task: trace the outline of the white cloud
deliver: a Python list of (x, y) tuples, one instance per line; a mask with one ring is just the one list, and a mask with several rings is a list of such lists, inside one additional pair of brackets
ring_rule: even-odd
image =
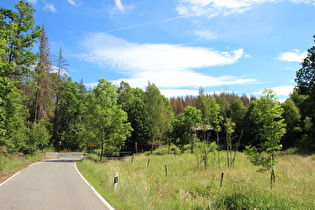
[(290, 0), (291, 2), (301, 4), (299, 3), (312, 4), (314, 7), (315, 5), (315, 1), (313, 0)]
[(159, 89), (162, 95), (163, 95), (168, 98), (176, 96), (185, 96), (190, 95), (197, 96), (198, 94), (198, 88), (197, 90), (183, 89)]
[(218, 36), (209, 30), (197, 30), (196, 32), (195, 30), (195, 35), (198, 37), (202, 39), (211, 40), (218, 39)]
[(57, 11), (54, 5), (54, 4), (46, 2), (44, 2), (44, 10), (46, 10), (50, 12), (56, 13)]
[(117, 13), (122, 13), (126, 14), (127, 13), (131, 10), (135, 8), (135, 6), (131, 4), (124, 4), (123, 5), (122, 0), (114, 0), (115, 6), (113, 7), (108, 8), (107, 10), (110, 15), (113, 15)]
[(37, 1), (39, 0), (26, 0), (29, 2), (33, 4), (37, 4)]
[(116, 70), (128, 77), (112, 81), (118, 84), (122, 79), (133, 86), (142, 88), (148, 85), (148, 81), (154, 82), (161, 88), (168, 88), (189, 87), (197, 88), (201, 86), (205, 87), (234, 84), (241, 84), (254, 82), (254, 80), (239, 77), (227, 76), (213, 77), (193, 71), (194, 69), (232, 64), (244, 56), (243, 49), (234, 50), (229, 52), (220, 52), (207, 48), (186, 46), (182, 45), (160, 44), (142, 44), (134, 43), (103, 33), (95, 33), (85, 37), (83, 44), (87, 52), (78, 56), (85, 60), (85, 61), (96, 64), (107, 69)]
[(74, 0), (67, 0), (69, 4), (70, 4), (77, 7), (83, 4), (83, 2), (82, 1)]
[(74, 0), (67, 0), (68, 2), (69, 3), (74, 6), (75, 6), (76, 2), (75, 4)]
[(262, 4), (263, 3), (267, 1), (275, 1), (273, 0), (180, 0), (178, 5), (177, 6), (177, 11), (180, 15), (189, 16), (195, 16), (197, 17), (202, 16), (206, 16), (210, 18), (221, 15), (228, 15), (236, 13), (242, 13), (256, 5)]
[(171, 70), (164, 70), (158, 71), (137, 72), (133, 74), (131, 78), (123, 78), (113, 81), (114, 83), (118, 84), (122, 81), (127, 82), (133, 86), (141, 88), (147, 87), (148, 81), (155, 83), (162, 88), (178, 88), (189, 87), (198, 89), (200, 86), (205, 87), (210, 87), (226, 85), (240, 84), (251, 83), (255, 81), (248, 79), (244, 79), (240, 77), (229, 76), (225, 76), (215, 77), (210, 76), (188, 70), (181, 71)]
[[(207, 16), (205, 17), (212, 18), (221, 15), (227, 16), (233, 14), (242, 13), (254, 7), (262, 4), (268, 2), (279, 2), (283, 0), (179, 0), (176, 8), (179, 15), (194, 17)], [(293, 3), (302, 3), (311, 4), (315, 6), (314, 0), (289, 0)]]
[(243, 49), (234, 50), (229, 52), (220, 52), (207, 48), (167, 44), (139, 44), (126, 41), (104, 33), (93, 33), (82, 42), (89, 52), (85, 55), (93, 62), (111, 67), (115, 66), (119, 69), (137, 69), (140, 71), (154, 71), (163, 69), (168, 70), (185, 70), (191, 68), (198, 68), (223, 65), (231, 64), (235, 62), (244, 55)]
[(119, 11), (124, 12), (125, 12), (124, 6), (123, 5), (121, 1), (122, 0), (115, 0), (115, 4)]
[(276, 95), (284, 96), (288, 96), (292, 93), (295, 86), (278, 86), (280, 87), (275, 87), (271, 89), (274, 90), (276, 93)]
[(307, 55), (307, 53), (306, 52), (302, 52), (299, 50), (295, 49), (295, 50), (287, 52), (285, 52), (281, 53), (279, 57), (275, 58), (282, 61), (293, 62), (302, 62), (303, 60)]

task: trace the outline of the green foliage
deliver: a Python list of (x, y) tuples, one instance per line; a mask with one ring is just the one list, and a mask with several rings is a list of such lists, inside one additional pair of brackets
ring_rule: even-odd
[[(297, 71), (296, 76), (295, 82), (297, 83), (296, 88), (296, 92), (292, 94), (292, 98), (300, 109), (301, 111), (302, 119), (306, 119), (306, 117), (310, 117), (312, 125), (315, 123), (315, 113), (314, 109), (315, 101), (315, 88), (314, 84), (315, 78), (315, 46), (312, 46), (308, 51), (307, 57), (303, 60), (302, 64), (302, 68)], [(304, 128), (301, 142), (298, 144), (302, 145), (302, 149), (310, 152), (314, 152), (315, 150), (314, 138), (315, 134), (315, 129), (307, 129), (308, 125), (304, 123)], [(313, 36), (314, 40), (315, 42), (315, 36)]]
[(286, 148), (299, 145), (298, 144), (298, 139), (300, 139), (301, 131), (302, 131), (301, 116), (299, 108), (297, 107), (292, 99), (287, 99), (283, 104), (282, 102), (281, 106), (284, 110), (283, 117), (287, 125), (286, 129), (287, 131), (285, 135), (283, 137), (281, 141), (284, 147), (285, 148)]
[(128, 136), (130, 136), (132, 129), (129, 122), (127, 122), (127, 113), (120, 108), (117, 104), (117, 94), (114, 86), (108, 81), (104, 79), (100, 79), (98, 84), (87, 97), (86, 102), (86, 124), (87, 128), (85, 131), (89, 133), (89, 136), (94, 137), (91, 140), (98, 143), (101, 149), (100, 160), (101, 162), (103, 154), (113, 154), (119, 152), (125, 141)]
[(5, 135), (1, 137), (0, 142), (0, 146), (6, 146), (9, 152), (19, 152), (23, 150), (26, 146), (27, 136), (27, 128), (24, 122), (28, 115), (27, 111), (24, 106), (22, 101), (24, 100), (19, 91), (14, 88), (14, 91), (9, 93), (7, 96), (5, 105), (3, 108), (4, 122), (3, 120)]
[(15, 6), (17, 12), (1, 8), (0, 13), (2, 22), (1, 26), (5, 28), (7, 37), (8, 48), (6, 50), (6, 59), (8, 63), (15, 62), (19, 67), (19, 69), (14, 69), (14, 71), (8, 72), (7, 71), (7, 75), (11, 74), (19, 76), (26, 73), (30, 73), (28, 67), (35, 64), (37, 58), (36, 54), (32, 52), (33, 45), (41, 35), (41, 31), (39, 26), (34, 25), (35, 22), (33, 13), (35, 12), (30, 3), (20, 0)]
[(233, 155), (233, 149), (232, 134), (233, 134), (235, 130), (234, 131), (235, 124), (232, 120), (231, 118), (226, 118), (224, 123), (226, 138), (226, 143), (227, 155), (227, 159), (228, 167), (232, 168), (233, 163), (235, 160), (235, 155), (233, 159), (232, 153)]
[(286, 130), (285, 128), (286, 124), (284, 123), (284, 119), (282, 119), (283, 109), (280, 105), (273, 91), (268, 89), (263, 92), (264, 96), (262, 96), (259, 100), (255, 101), (255, 105), (251, 111), (251, 118), (255, 123), (258, 129), (258, 133), (256, 134), (256, 138), (259, 142), (258, 147), (259, 145), (258, 151), (270, 151), (279, 149), (279, 145), (281, 137), (285, 134)]
[[(263, 180), (268, 180), (265, 173), (255, 173), (256, 167), (250, 164), (246, 157), (243, 153), (238, 153), (239, 159), (232, 171), (223, 163), (220, 169), (216, 167), (212, 167), (207, 170), (197, 170), (195, 164), (195, 155), (190, 153), (185, 153), (176, 156), (172, 154), (150, 156), (150, 168), (147, 167), (148, 159), (146, 155), (137, 155), (134, 157), (126, 157), (124, 161), (114, 160), (101, 163), (88, 160), (84, 160), (78, 163), (80, 171), (83, 170), (83, 174), (102, 194), (115, 208), (124, 209), (164, 209), (253, 209), (314, 209), (314, 197), (315, 193), (312, 187), (315, 181), (313, 177), (314, 172), (313, 161), (310, 156), (286, 155), (279, 155), (278, 160), (279, 168), (278, 170), (281, 176), (272, 192)], [(116, 192), (113, 192), (113, 177), (115, 172), (119, 172), (119, 184)], [(220, 188), (221, 174), (224, 171), (224, 178), (222, 186)], [(168, 177), (165, 176), (165, 166), (168, 165)]]
[(69, 79), (63, 81), (59, 81), (57, 87), (58, 93), (57, 95), (58, 99), (58, 103), (56, 104), (55, 111), (52, 121), (53, 121), (53, 142), (56, 148), (60, 150), (66, 149), (69, 150), (80, 150), (84, 142), (81, 132), (83, 128), (83, 109), (84, 93), (84, 89), (79, 83), (72, 82), (71, 78), (67, 78)]
[[(214, 97), (212, 97), (210, 98), (205, 95), (203, 90), (202, 87), (199, 91), (198, 101), (198, 105), (197, 106), (200, 111), (201, 109), (202, 117), (202, 125), (206, 127), (207, 125), (214, 129), (215, 131), (219, 132), (221, 131), (221, 127), (219, 126), (220, 122), (220, 118), (219, 116), (221, 108)], [(208, 140), (208, 138), (203, 139), (206, 140)]]
[(181, 151), (176, 145), (172, 144), (170, 145), (166, 145), (159, 148), (155, 150), (151, 153), (148, 154), (152, 155), (150, 154), (160, 155), (171, 154), (178, 155), (182, 152)]
[[(308, 53), (306, 58), (303, 60), (302, 64), (302, 68), (297, 71), (296, 76), (295, 82), (297, 83), (297, 87), (296, 87), (299, 92), (299, 93), (308, 95), (314, 92), (315, 85), (314, 87), (315, 81), (315, 46), (312, 46), (312, 47), (308, 49)], [(314, 37), (314, 44), (315, 42), (315, 34)]]
[(263, 170), (269, 170), (271, 167), (273, 163), (271, 161), (270, 154), (269, 154), (265, 152), (259, 152), (257, 148), (252, 146), (246, 146), (244, 151), (248, 158), (252, 164), (258, 166), (262, 166), (263, 168)]
[(4, 136), (6, 133), (7, 132), (6, 127), (7, 113), (7, 106), (9, 102), (10, 98), (10, 93), (15, 90), (15, 88), (12, 81), (7, 77), (2, 77), (1, 75), (0, 80), (0, 136)]
[(231, 105), (231, 118), (234, 123), (235, 121), (235, 133), (237, 137), (238, 135), (239, 143), (237, 144), (240, 144), (240, 141), (242, 136), (244, 132), (245, 126), (245, 118), (247, 110), (247, 108), (246, 108), (241, 100), (242, 99), (236, 99)]
[(215, 204), (216, 208), (221, 209), (237, 210), (244, 209), (293, 209), (297, 209), (299, 208), (297, 204), (288, 203), (286, 199), (282, 198), (276, 198), (271, 196), (265, 195), (260, 195), (249, 193), (236, 192), (236, 193), (230, 195), (226, 195), (224, 196)]
[(259, 144), (255, 146), (247, 146), (245, 151), (251, 161), (255, 165), (260, 165), (266, 169), (272, 169), (271, 167), (274, 165), (273, 160), (270, 156), (266, 156), (266, 153), (282, 149), (282, 145), (280, 145), (280, 139), (286, 133), (284, 119), (282, 119), (283, 110), (275, 97), (275, 93), (271, 90), (264, 90), (263, 94), (265, 95), (255, 102), (255, 105), (252, 110), (251, 116), (257, 127), (259, 132), (256, 137), (259, 141)]
[(34, 122), (29, 132), (29, 141), (27, 142), (28, 148), (28, 153), (33, 153), (38, 149), (42, 149), (49, 145), (50, 136), (48, 131), (46, 128), (46, 123), (43, 121), (42, 121), (38, 123)]
[(27, 166), (32, 163), (45, 159), (45, 153), (41, 151), (36, 152), (31, 155), (25, 155), (21, 153), (15, 154), (8, 154), (3, 147), (0, 147), (0, 182), (8, 178), (14, 174)]
[(217, 153), (218, 145), (214, 141), (210, 143), (208, 142), (200, 142), (196, 143), (194, 151), (194, 154), (196, 158), (198, 170), (199, 169), (203, 161), (205, 169), (207, 169), (209, 164), (209, 156), (210, 156), (214, 157), (215, 160), (215, 156)]
[[(314, 103), (315, 99), (314, 82), (314, 58), (315, 46), (311, 47), (296, 76), (297, 87), (289, 99), (280, 106), (273, 93), (267, 90), (262, 98), (257, 101), (251, 101), (249, 108), (245, 107), (240, 97), (236, 99), (223, 94), (209, 97), (201, 87), (198, 97), (186, 97), (187, 101), (183, 98), (177, 110), (184, 111), (175, 118), (169, 100), (162, 95), (156, 85), (149, 83), (145, 91), (137, 88), (131, 88), (128, 83), (123, 82), (117, 88), (103, 80), (93, 91), (86, 91), (84, 85), (73, 82), (70, 78), (61, 75), (62, 70), (68, 65), (63, 57), (61, 48), (55, 65), (58, 69), (57, 73), (52, 74), (48, 40), (43, 29), (35, 25), (34, 9), (27, 1), (19, 0), (14, 10), (0, 8), (0, 146), (6, 147), (9, 152), (22, 152), (31, 153), (40, 145), (47, 145), (47, 134), (44, 127), (50, 130), (51, 142), (56, 149), (82, 150), (87, 142), (93, 142), (102, 152), (117, 154), (121, 148), (135, 152), (135, 144), (139, 152), (147, 150), (149, 144), (158, 141), (168, 145), (176, 144), (183, 152), (189, 143), (192, 152), (198, 140), (192, 130), (197, 127), (204, 130), (202, 141), (210, 142), (210, 135), (216, 134), (217, 145), (221, 147), (220, 138), (226, 139), (228, 151), (232, 146), (243, 148), (247, 145), (252, 145), (253, 150), (260, 154), (280, 149), (280, 140), (286, 149), (295, 146), (304, 150), (315, 151), (315, 145), (314, 141), (315, 131), (314, 127), (315, 121)], [(209, 150), (207, 145), (200, 155), (206, 165)], [(33, 48), (35, 44), (41, 38), (42, 42), (38, 54)], [(36, 130), (46, 136), (41, 142)], [(46, 126), (39, 123), (43, 118), (47, 122)], [(220, 157), (218, 152), (218, 161), (220, 165)], [(35, 120), (38, 124), (31, 125)]]
[(160, 92), (156, 85), (154, 84), (149, 83), (143, 96), (143, 100), (145, 105), (145, 112), (147, 116), (147, 123), (146, 125), (148, 129), (149, 139), (153, 142), (156, 140), (160, 140), (164, 139), (167, 132), (169, 128), (171, 121), (170, 105), (168, 101)]
[(172, 138), (174, 143), (179, 146), (179, 147), (183, 153), (184, 147), (184, 145), (189, 144), (191, 145), (191, 150), (193, 154), (194, 146), (198, 139), (195, 136), (195, 130), (201, 123), (201, 111), (196, 109), (197, 108), (189, 106), (184, 109), (184, 112), (176, 116), (172, 123), (172, 131), (170, 135), (170, 138)]
[(140, 89), (135, 89), (131, 88), (129, 84), (125, 82), (121, 82), (121, 83), (117, 90), (118, 94), (118, 102), (117, 102), (128, 115), (128, 122), (130, 122), (133, 129), (131, 136), (126, 139), (125, 143), (125, 147), (134, 152), (135, 152), (135, 145), (137, 142), (138, 151), (144, 151), (148, 143), (149, 137), (148, 115), (146, 113), (145, 107), (145, 103), (143, 99), (144, 91)]

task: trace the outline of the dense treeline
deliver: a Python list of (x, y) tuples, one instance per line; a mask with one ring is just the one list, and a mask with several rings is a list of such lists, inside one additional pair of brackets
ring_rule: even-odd
[[(185, 107), (189, 106), (193, 106), (196, 107), (198, 98), (197, 96), (189, 95), (188, 95), (184, 97), (180, 96), (176, 97), (170, 97), (170, 101), (173, 108), (176, 114), (179, 114), (183, 112)], [(238, 95), (234, 93), (229, 93), (223, 92), (219, 94), (214, 93), (213, 95), (207, 94), (206, 93), (206, 97), (211, 97), (220, 98), (218, 97), (224, 98), (230, 104), (232, 104), (236, 99), (240, 99), (244, 105), (244, 106), (248, 107), (250, 102), (257, 99), (255, 96), (252, 96), (248, 97), (247, 95), (243, 94), (242, 96), (238, 96)]]
[[(301, 68), (297, 72), (296, 82), (297, 86), (290, 98), (280, 104), (271, 90), (265, 90), (263, 97), (259, 98), (244, 95), (240, 96), (232, 93), (224, 93), (216, 95), (207, 95), (201, 87), (198, 96), (175, 97), (168, 99), (163, 96), (155, 84), (149, 83), (145, 90), (130, 87), (129, 83), (123, 82), (117, 86), (104, 79), (100, 79), (98, 85), (91, 90), (87, 90), (83, 83), (74, 82), (66, 73), (68, 64), (63, 56), (62, 47), (55, 57), (51, 54), (48, 38), (44, 27), (36, 26), (33, 15), (34, 10), (30, 4), (21, 0), (16, 5), (16, 11), (0, 8), (0, 145), (2, 153), (32, 153), (38, 149), (49, 147), (58, 151), (62, 150), (81, 151), (87, 148), (87, 143), (93, 143), (95, 148), (99, 148), (102, 154), (116, 154), (121, 150), (127, 150), (137, 152), (154, 149), (158, 145), (177, 145), (183, 152), (189, 144), (189, 149), (193, 152), (199, 141), (207, 143), (215, 141), (218, 146), (229, 151), (244, 149), (247, 145), (247, 151), (254, 148), (262, 151), (280, 149), (280, 143), (285, 148), (296, 147), (302, 150), (315, 151), (314, 126), (315, 113), (314, 109), (315, 97), (314, 84), (315, 76), (315, 47), (310, 48)], [(34, 44), (39, 42), (39, 48), (35, 54)], [(231, 154), (229, 161), (233, 162)]]

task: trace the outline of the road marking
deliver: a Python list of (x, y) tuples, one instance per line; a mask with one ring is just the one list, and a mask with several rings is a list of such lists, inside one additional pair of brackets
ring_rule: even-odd
[(0, 187), (1, 186), (10, 180), (22, 171), (18, 171), (18, 172), (14, 174), (9, 178), (4, 181), (5, 182), (0, 183)]
[(0, 186), (1, 186), (13, 178), (17, 175), (22, 171), (29, 167), (38, 163), (40, 162), (36, 162), (34, 163), (33, 163), (29, 165), (25, 168), (24, 168), (21, 170), (17, 172), (3, 182), (1, 184), (0, 182)]
[(116, 210), (100, 195), (94, 188), (94, 187), (89, 184), (89, 183), (83, 176), (78, 169), (76, 165), (76, 163), (74, 163), (75, 168), (78, 173), (85, 182), (92, 190), (97, 196), (105, 205), (109, 210)]

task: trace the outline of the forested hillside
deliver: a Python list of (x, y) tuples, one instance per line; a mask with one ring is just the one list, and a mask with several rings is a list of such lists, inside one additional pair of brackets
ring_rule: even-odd
[[(285, 102), (281, 103), (275, 98), (276, 93), (271, 90), (265, 90), (261, 98), (231, 93), (208, 95), (200, 87), (199, 96), (173, 97), (168, 99), (161, 94), (157, 86), (149, 82), (145, 90), (131, 87), (128, 83), (124, 82), (117, 86), (104, 79), (100, 79), (98, 85), (91, 90), (87, 90), (82, 82), (74, 82), (66, 72), (69, 64), (63, 54), (62, 45), (57, 55), (52, 55), (49, 44), (49, 40), (44, 27), (35, 25), (34, 10), (30, 4), (22, 0), (17, 5), (15, 10), (0, 8), (0, 153), (19, 153), (30, 154), (39, 149), (53, 148), (57, 151), (63, 150), (82, 151), (87, 149), (87, 143), (93, 143), (95, 148), (99, 148), (102, 154), (117, 154), (121, 149), (136, 152), (150, 150), (161, 144), (168, 145), (174, 144), (183, 150), (189, 145), (189, 149), (193, 150), (197, 142), (202, 141), (207, 144), (214, 141), (218, 144), (220, 149), (233, 150), (243, 150), (246, 146), (249, 151), (254, 147), (260, 151), (267, 151), (295, 147), (304, 152), (315, 152), (315, 108), (315, 84), (315, 46), (310, 48), (306, 57), (296, 75), (296, 88), (291, 96)], [(202, 137), (195, 137), (198, 132), (203, 133)], [(36, 50), (36, 42), (40, 47)]]

